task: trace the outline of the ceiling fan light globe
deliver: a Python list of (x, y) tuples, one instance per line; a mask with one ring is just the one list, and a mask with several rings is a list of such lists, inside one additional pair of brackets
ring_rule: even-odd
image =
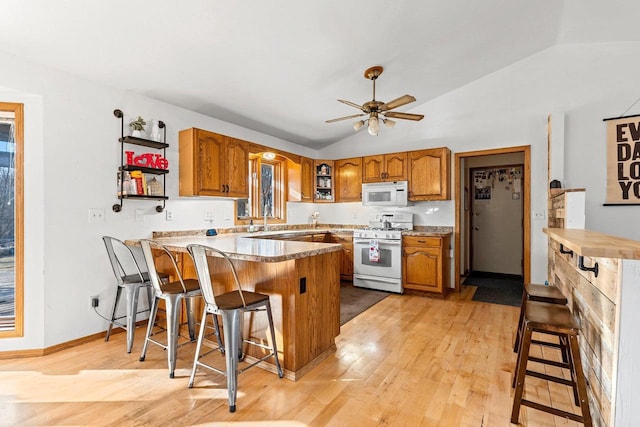
[(362, 120), (358, 120), (360, 121), (355, 122), (353, 126), (353, 127), (356, 132), (360, 130), (364, 125), (364, 121)]
[(387, 127), (392, 128), (395, 126), (396, 122), (396, 121), (390, 119), (386, 119), (385, 118), (384, 123)]
[(374, 117), (370, 117), (369, 121), (368, 130), (369, 133), (374, 136), (377, 136), (379, 132), (379, 121), (377, 117), (373, 116)]

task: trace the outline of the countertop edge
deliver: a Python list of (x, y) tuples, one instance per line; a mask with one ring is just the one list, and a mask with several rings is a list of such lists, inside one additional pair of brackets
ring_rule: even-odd
[(640, 241), (633, 240), (621, 237), (606, 234), (590, 230), (578, 229), (546, 228), (542, 229), (547, 235), (560, 243), (567, 248), (582, 256), (640, 260)]

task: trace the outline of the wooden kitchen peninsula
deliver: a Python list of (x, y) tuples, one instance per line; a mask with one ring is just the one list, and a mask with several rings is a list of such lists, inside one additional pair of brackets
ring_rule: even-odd
[(640, 320), (640, 242), (584, 229), (545, 228), (545, 232), (549, 237), (549, 282), (556, 285), (567, 298), (569, 307), (581, 325), (580, 342), (581, 359), (587, 380), (591, 411), (594, 425), (611, 426), (640, 425), (640, 409), (632, 403), (638, 401), (640, 376), (637, 360), (640, 350), (638, 335)]
[[(166, 246), (177, 255), (179, 268), (185, 278), (196, 278), (194, 266), (186, 248), (190, 244), (200, 244), (210, 246), (225, 252), (234, 261), (243, 289), (270, 295), (279, 356), (287, 378), (293, 380), (298, 379), (336, 350), (335, 338), (340, 332), (340, 264), (341, 244), (262, 239), (259, 235), (238, 235), (228, 234), (210, 237), (192, 236), (153, 238), (156, 242)], [(210, 271), (224, 271), (219, 275), (212, 273), (213, 282), (232, 284), (231, 274), (223, 264), (221, 258), (209, 257)], [(245, 322), (245, 333), (260, 339), (265, 339), (266, 321), (257, 315), (251, 322)], [(160, 261), (158, 271), (172, 272), (167, 263), (166, 270)], [(272, 365), (262, 362), (262, 366), (270, 369)], [(216, 293), (232, 289), (215, 289)]]

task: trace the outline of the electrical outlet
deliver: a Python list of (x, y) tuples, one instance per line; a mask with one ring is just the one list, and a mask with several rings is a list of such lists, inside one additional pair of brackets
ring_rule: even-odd
[(173, 212), (170, 210), (165, 210), (165, 217), (166, 221), (172, 221), (173, 219)]
[(91, 223), (103, 223), (105, 220), (105, 213), (104, 209), (96, 208), (90, 208), (88, 211), (88, 222)]
[(91, 308), (97, 308), (99, 305), (99, 297), (97, 296), (92, 296), (90, 300), (91, 306)]

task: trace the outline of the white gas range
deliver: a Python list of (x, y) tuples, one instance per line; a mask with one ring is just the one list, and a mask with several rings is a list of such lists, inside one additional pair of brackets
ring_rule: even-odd
[(381, 212), (369, 214), (369, 227), (354, 231), (354, 286), (398, 293), (403, 293), (402, 280), (402, 264), (401, 237), (402, 231), (413, 229), (413, 214), (405, 212)]

